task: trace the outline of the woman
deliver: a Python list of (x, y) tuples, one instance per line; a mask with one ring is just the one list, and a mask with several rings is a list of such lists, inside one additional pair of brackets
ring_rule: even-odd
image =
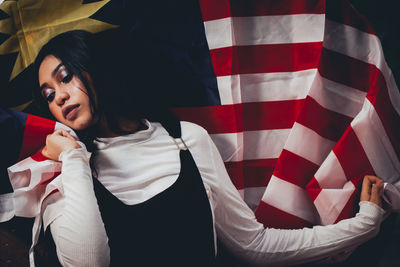
[(66, 131), (57, 131), (47, 137), (46, 146), (42, 152), (47, 158), (63, 161), (62, 178), (64, 193), (62, 214), (49, 223), (60, 263), (66, 266), (105, 266), (109, 265), (168, 266), (214, 266), (217, 237), (230, 251), (250, 264), (269, 265), (288, 265), (319, 260), (357, 246), (377, 234), (383, 213), (380, 200), (384, 183), (375, 176), (368, 176), (364, 179), (359, 212), (355, 217), (329, 226), (289, 230), (265, 229), (256, 220), (253, 213), (246, 205), (231, 182), (216, 148), (205, 130), (193, 123), (176, 121), (159, 103), (154, 104), (154, 92), (160, 85), (151, 76), (162, 61), (157, 56), (149, 60), (145, 45), (134, 42), (137, 46), (126, 62), (133, 62), (128, 67), (119, 65), (116, 54), (107, 54), (111, 44), (103, 45), (108, 40), (115, 40), (114, 31), (97, 36), (81, 31), (72, 31), (53, 38), (40, 52), (35, 62), (37, 73), (39, 89), (35, 91), (35, 100), (47, 109), (53, 118), (77, 131), (92, 155), (84, 148)]

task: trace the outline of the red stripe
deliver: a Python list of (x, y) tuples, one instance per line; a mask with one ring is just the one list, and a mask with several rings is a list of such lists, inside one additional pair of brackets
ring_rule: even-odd
[(27, 119), (25, 125), (23, 140), (21, 149), (19, 159), (22, 159), (36, 152), (39, 148), (45, 144), (46, 136), (54, 131), (55, 121), (50, 120), (29, 114), (28, 113)]
[[(301, 110), (304, 100), (289, 100), (285, 101), (278, 101), (245, 103), (230, 105), (213, 106), (203, 107), (196, 107), (174, 108), (172, 110), (178, 117), (181, 121), (189, 121), (202, 126), (211, 134), (220, 133), (234, 133), (246, 131), (278, 129), (287, 129), (292, 127)], [(249, 118), (243, 121), (242, 117)]]
[(321, 62), (319, 66), (319, 71), (322, 76), (328, 79), (348, 86), (357, 89), (361, 91), (367, 92), (371, 85), (375, 82), (376, 76), (376, 68), (375, 66), (359, 60), (331, 50), (322, 47), (321, 56)]
[(336, 220), (335, 223), (336, 223), (344, 219), (350, 218), (355, 216), (354, 215), (358, 212), (359, 208), (358, 204), (360, 199), (361, 189), (363, 178), (367, 173), (366, 173), (356, 177), (351, 181), (354, 185), (356, 189), (352, 194)]
[(48, 179), (40, 184), (40, 185), (44, 185), (44, 186), (48, 184), (52, 181), (59, 175), (62, 173), (60, 172), (54, 172), (54, 173), (51, 178)]
[(278, 0), (280, 1), (272, 0), (245, 0), (247, 1), (239, 0), (217, 0), (219, 1), (211, 0), (199, 0), (200, 5), (204, 21), (219, 19), (229, 17), (242, 17), (255, 16), (278, 15), (308, 14), (321, 14), (325, 13), (325, 1), (319, 0)]
[(247, 160), (243, 161), (245, 177), (244, 181), (245, 183), (245, 187), (266, 187), (270, 180), (274, 169), (276, 165), (277, 159), (261, 159), (257, 160)]
[(54, 190), (49, 193), (51, 194), (48, 194), (46, 198), (53, 194), (57, 193), (58, 192), (60, 191), (58, 189), (54, 189)]
[(277, 44), (273, 44), (246, 46), (238, 46), (221, 48), (210, 50), (210, 54), (212, 59), (214, 69), (216, 76), (222, 76), (238, 74), (263, 73), (278, 72), (291, 72), (317, 68), (321, 52), (322, 42), (313, 42), (311, 43)]
[(215, 106), (199, 107), (195, 107), (173, 108), (172, 111), (177, 115), (180, 120), (185, 121), (189, 121), (197, 124), (201, 126), (207, 130), (210, 134), (219, 133), (234, 133), (243, 131), (242, 108), (241, 103), (236, 105), (225, 105)]
[(35, 161), (39, 162), (43, 161), (48, 160), (48, 158), (44, 156), (41, 152), (41, 151), (33, 155), (31, 155), (31, 159), (33, 159)]
[(372, 34), (376, 34), (374, 30), (366, 18), (354, 9), (350, 4), (348, 0), (326, 0), (326, 17), (327, 19), (335, 21), (339, 23), (348, 25), (358, 29), (365, 32)]
[(376, 67), (375, 83), (371, 84), (370, 89), (367, 95), (367, 99), (371, 102), (375, 109), (382, 123), (386, 133), (387, 134), (396, 153), (398, 158), (400, 158), (400, 116), (394, 108), (389, 95), (387, 85), (385, 80), (381, 72)]
[(322, 191), (321, 187), (315, 177), (313, 177), (310, 182), (306, 185), (306, 189), (312, 200), (312, 201), (316, 201), (315, 200), (321, 192)]
[(358, 206), (359, 198), (359, 193), (358, 195), (356, 191), (354, 192), (353, 192), (345, 206), (343, 208), (339, 215), (334, 223), (336, 223), (344, 219), (347, 219), (353, 217), (357, 212), (359, 208)]
[(306, 227), (312, 227), (311, 223), (298, 217), (291, 214), (287, 213), (268, 204), (262, 201), (261, 201), (255, 213), (256, 217), (259, 222), (264, 224), (264, 227), (267, 227), (283, 229), (298, 229)]
[(319, 166), (311, 162), (306, 159), (295, 154), (285, 149), (283, 149), (280, 155), (274, 172), (274, 176), (303, 188), (305, 188), (308, 183), (313, 177), (316, 171), (318, 170)]
[(250, 187), (266, 187), (270, 179), (276, 164), (277, 159), (260, 159), (256, 160), (248, 160), (237, 162), (224, 162), (229, 175), (233, 183), (238, 190)]
[[(387, 134), (395, 150), (398, 157), (400, 158), (400, 144), (399, 140), (400, 132), (400, 117), (394, 108), (389, 96), (386, 82), (384, 77), (380, 70), (375, 65), (367, 63), (324, 48), (322, 50), (321, 62), (327, 62), (320, 65), (319, 72), (326, 78), (366, 92), (368, 92), (367, 97), (374, 106), (381, 120)], [(340, 68), (336, 68), (333, 66), (341, 66)]]
[(313, 130), (321, 136), (330, 140), (337, 142), (350, 124), (352, 120), (352, 118), (336, 112), (327, 109), (323, 107), (312, 98), (309, 96), (306, 97), (305, 103), (301, 112), (296, 122), (297, 122)]
[(374, 171), (366, 155), (364, 150), (355, 133), (353, 129), (350, 126), (343, 135), (343, 136), (335, 146), (333, 150), (338, 160), (341, 165), (348, 180), (350, 180), (366, 172), (374, 174)]
[(203, 21), (208, 21), (223, 18), (230, 17), (231, 15), (230, 5), (230, 1), (228, 0), (199, 0), (200, 7), (202, 13)]
[(243, 118), (248, 118), (243, 121), (244, 128), (245, 131), (259, 130), (282, 129), (287, 129), (292, 127), (298, 116), (303, 107), (304, 99), (298, 100), (274, 101), (267, 102), (263, 102), (243, 103)]
[(224, 162), (225, 164), (226, 169), (231, 180), (237, 190), (240, 190), (245, 188), (244, 179), (244, 174), (243, 161), (239, 161), (241, 162)]

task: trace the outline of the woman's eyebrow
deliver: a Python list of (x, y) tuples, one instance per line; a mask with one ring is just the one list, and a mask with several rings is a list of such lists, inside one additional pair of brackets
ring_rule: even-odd
[(54, 78), (54, 77), (61, 66), (63, 66), (63, 65), (61, 62), (60, 64), (56, 66), (56, 67), (52, 72), (52, 74), (51, 74), (53, 78)]
[[(55, 67), (51, 74), (52, 77), (54, 78), (57, 72), (62, 65), (63, 67), (63, 64), (61, 63)], [(47, 85), (47, 83), (45, 83), (40, 86), (40, 90), (43, 90)]]
[(42, 91), (46, 86), (47, 88), (47, 83), (45, 83), (40, 86), (40, 91)]

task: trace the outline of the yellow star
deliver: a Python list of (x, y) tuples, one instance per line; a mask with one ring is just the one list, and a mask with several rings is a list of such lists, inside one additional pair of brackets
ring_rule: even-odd
[(118, 26), (88, 18), (111, 0), (100, 1), (86, 4), (82, 4), (82, 0), (19, 0), (17, 1), (5, 1), (0, 5), (0, 9), (11, 17), (0, 21), (0, 32), (11, 35), (4, 43), (0, 45), (0, 55), (8, 54), (18, 52), (17, 58), (10, 77), (10, 81), (14, 78), (33, 62), (41, 47), (53, 37), (63, 32), (76, 29), (82, 29), (94, 33)]

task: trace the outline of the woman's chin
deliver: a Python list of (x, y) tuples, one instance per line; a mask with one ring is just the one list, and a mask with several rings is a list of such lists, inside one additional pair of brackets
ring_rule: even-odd
[(65, 124), (65, 125), (71, 128), (76, 131), (81, 131), (86, 129), (90, 126), (90, 122), (77, 120), (75, 121), (69, 122), (68, 120)]

